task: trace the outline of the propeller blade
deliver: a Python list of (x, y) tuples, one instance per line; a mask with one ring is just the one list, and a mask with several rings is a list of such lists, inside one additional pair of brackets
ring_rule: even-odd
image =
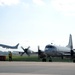
[(23, 54), (26, 52), (19, 52), (20, 55), (23, 56)]
[(29, 45), (27, 49), (31, 48), (30, 47)]
[(22, 46), (20, 47), (24, 50), (24, 54), (25, 52), (29, 57), (30, 55), (28, 51), (30, 47), (29, 45), (29, 47), (24, 49)]
[(42, 52), (40, 49), (39, 45), (38, 47), (38, 54), (39, 56)]
[(72, 58), (74, 55), (74, 51), (72, 50), (70, 52)]
[(40, 49), (39, 45), (38, 47), (38, 58), (42, 58), (46, 57), (46, 54), (41, 50)]
[(26, 52), (24, 52), (20, 55), (23, 56), (23, 54)]
[(24, 50), (25, 50), (22, 46), (20, 47)]

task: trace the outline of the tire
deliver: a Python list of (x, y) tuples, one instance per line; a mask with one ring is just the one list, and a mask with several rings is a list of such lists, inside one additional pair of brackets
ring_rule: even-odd
[(63, 56), (61, 56), (62, 61), (63, 60)]
[(73, 59), (74, 64), (75, 63), (75, 59)]
[(50, 60), (49, 58), (49, 62), (52, 62), (51, 58)]
[(43, 57), (42, 62), (46, 62), (46, 59), (44, 58)]

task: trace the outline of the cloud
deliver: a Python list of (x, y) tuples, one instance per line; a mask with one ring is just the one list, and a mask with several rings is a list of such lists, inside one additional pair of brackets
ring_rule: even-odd
[(45, 5), (45, 2), (42, 0), (32, 0), (33, 2), (34, 3), (41, 6)]
[(12, 5), (16, 5), (20, 3), (20, 0), (0, 0), (0, 6), (8, 5), (8, 6)]
[(68, 13), (68, 17), (70, 15), (71, 17), (71, 13), (73, 17), (73, 13), (75, 16), (75, 0), (52, 0), (52, 5), (55, 10), (60, 11), (64, 13), (66, 16)]

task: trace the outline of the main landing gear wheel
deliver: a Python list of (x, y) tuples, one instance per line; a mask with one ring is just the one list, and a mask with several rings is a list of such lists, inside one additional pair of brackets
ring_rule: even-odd
[(63, 59), (63, 55), (62, 54), (61, 59)]
[(44, 58), (43, 57), (42, 62), (46, 62), (46, 59)]
[(52, 62), (52, 59), (49, 59), (49, 62)]
[(73, 62), (74, 64), (75, 62), (75, 56), (72, 58)]
[(50, 55), (49, 58), (49, 62), (52, 62), (52, 59)]

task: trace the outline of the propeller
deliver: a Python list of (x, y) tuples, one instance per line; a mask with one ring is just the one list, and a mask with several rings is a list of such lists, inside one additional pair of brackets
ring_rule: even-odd
[(74, 56), (74, 50), (72, 50), (70, 51), (71, 57), (72, 59)]
[(74, 54), (74, 50), (72, 44), (70, 48), (71, 48), (70, 55), (71, 53), (71, 58), (73, 58)]
[(30, 55), (30, 54), (28, 50), (29, 50), (30, 46), (27, 46), (29, 47), (24, 49), (21, 45), (21, 48), (25, 51), (21, 53), (21, 57), (25, 52), (29, 57)]
[(42, 58), (46, 57), (46, 54), (41, 50), (40, 49), (39, 45), (38, 47), (38, 58)]
[(20, 55), (23, 56), (23, 54), (26, 52), (19, 52)]

